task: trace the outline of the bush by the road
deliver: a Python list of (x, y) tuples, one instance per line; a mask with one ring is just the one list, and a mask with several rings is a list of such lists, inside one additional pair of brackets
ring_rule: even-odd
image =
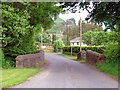
[(107, 42), (106, 49), (104, 51), (104, 55), (105, 53), (107, 63), (118, 64), (119, 58), (119, 46), (117, 42), (109, 42), (108, 44)]
[[(96, 52), (103, 53), (105, 48), (104, 46), (82, 46), (82, 50), (91, 50)], [(72, 46), (72, 50), (74, 53), (78, 53), (80, 49), (80, 47), (78, 46)], [(63, 47), (63, 53), (67, 52), (71, 52), (71, 47), (69, 46), (65, 46), (67, 47)]]
[(64, 46), (64, 44), (62, 40), (56, 40), (53, 45), (54, 49), (54, 51), (57, 51), (63, 48)]

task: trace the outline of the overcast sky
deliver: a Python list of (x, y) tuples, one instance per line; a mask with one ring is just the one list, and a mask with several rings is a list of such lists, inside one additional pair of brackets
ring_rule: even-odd
[(80, 16), (82, 20), (86, 20), (85, 19), (88, 14), (88, 12), (86, 11), (81, 11), (81, 13), (75, 12), (77, 13), (73, 13), (69, 12), (66, 14), (60, 14), (59, 17), (64, 20), (66, 21), (67, 19), (74, 18), (76, 22), (77, 26), (80, 18)]
[[(66, 14), (59, 14), (59, 17), (65, 21), (68, 19), (73, 18), (75, 19), (76, 23), (77, 26), (80, 18), (80, 16), (82, 20), (86, 20), (85, 19), (89, 13), (85, 10), (84, 12), (82, 9), (81, 13), (75, 12), (77, 13), (73, 13), (69, 12)], [(102, 25), (102, 28), (105, 29), (105, 25)]]

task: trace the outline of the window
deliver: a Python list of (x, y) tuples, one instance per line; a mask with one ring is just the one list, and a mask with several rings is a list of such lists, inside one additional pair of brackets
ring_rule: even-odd
[(73, 44), (74, 46), (74, 41)]
[(77, 45), (79, 45), (79, 42), (77, 42)]

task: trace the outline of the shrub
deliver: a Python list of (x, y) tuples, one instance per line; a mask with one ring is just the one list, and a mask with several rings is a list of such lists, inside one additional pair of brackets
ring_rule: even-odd
[(15, 57), (16, 59), (16, 56), (20, 55), (29, 54), (33, 54), (37, 52), (37, 48), (34, 46), (32, 45), (28, 47), (23, 46), (18, 48), (19, 47), (14, 47), (9, 49), (10, 51), (10, 55), (11, 57)]
[(2, 67), (2, 62), (4, 59), (4, 55), (2, 49), (0, 49), (0, 67)]
[(10, 68), (15, 66), (15, 64), (13, 60), (15, 59), (11, 57), (6, 56), (8, 57), (4, 57), (4, 54), (2, 49), (0, 49), (0, 58), (1, 56), (0, 61), (0, 67), (5, 68)]
[(108, 44), (107, 42), (106, 49), (104, 51), (105, 57), (106, 55), (107, 63), (118, 63), (119, 56), (118, 49), (119, 51), (119, 46), (117, 42), (109, 42)]
[[(105, 48), (104, 46), (82, 46), (82, 50), (91, 50), (96, 52), (103, 53), (103, 52)], [(80, 47), (78, 46), (74, 46), (73, 45), (72, 50), (74, 53), (78, 53), (80, 49)], [(67, 47), (63, 47), (63, 53), (66, 52), (71, 52), (71, 47), (69, 46), (65, 46)]]
[(56, 51), (63, 48), (64, 46), (64, 44), (62, 40), (56, 40), (53, 45), (54, 49), (54, 51)]
[(99, 31), (89, 31), (83, 34), (83, 42), (87, 44), (88, 45), (104, 45), (109, 42), (113, 41), (117, 41), (117, 40), (119, 36), (118, 32), (114, 31), (109, 32)]
[(2, 68), (8, 69), (9, 68), (14, 68), (15, 66), (15, 62), (12, 60), (15, 58), (9, 57), (5, 57), (6, 59), (2, 61)]

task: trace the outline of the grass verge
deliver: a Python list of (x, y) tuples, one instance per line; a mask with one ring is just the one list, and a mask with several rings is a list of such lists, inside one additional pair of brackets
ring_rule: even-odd
[(74, 60), (80, 62), (85, 62), (85, 60), (79, 60), (78, 61), (77, 56), (65, 54), (58, 54), (66, 58)]
[(2, 88), (7, 88), (21, 83), (25, 81), (30, 77), (34, 75), (39, 72), (40, 72), (40, 69), (32, 68), (28, 68), (30, 69), (24, 68), (26, 69), (2, 69), (2, 75), (1, 76), (3, 77), (0, 77), (1, 78), (3, 79), (0, 79), (0, 83), (2, 83), (2, 86), (1, 84)]
[(74, 60), (78, 60), (76, 58), (76, 56), (64, 54), (58, 54), (66, 58)]
[[(117, 65), (111, 64), (97, 64), (96, 66), (98, 70), (99, 68), (99, 70), (108, 74), (115, 78), (118, 78), (118, 65), (116, 64)], [(120, 75), (119, 76), (120, 78)]]
[(50, 53), (55, 53), (53, 49), (44, 49), (45, 52)]

